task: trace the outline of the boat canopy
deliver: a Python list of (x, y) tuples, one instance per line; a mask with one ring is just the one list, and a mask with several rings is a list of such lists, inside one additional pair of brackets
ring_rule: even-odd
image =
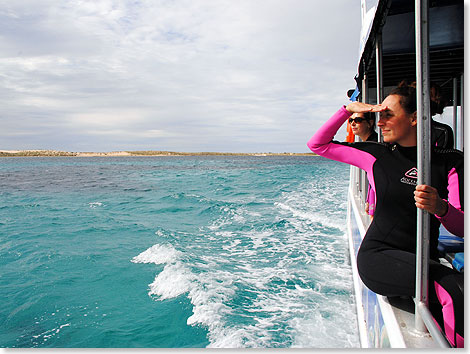
[[(374, 90), (377, 86), (376, 77), (376, 42), (381, 34), (382, 66), (382, 79), (384, 88), (396, 86), (403, 79), (411, 82), (416, 80), (415, 12), (415, 2), (408, 0), (371, 0), (363, 2), (363, 25), (361, 33), (358, 68), (356, 79), (359, 88), (365, 74), (367, 75), (368, 87), (372, 94), (367, 96), (371, 98), (375, 97)], [(453, 89), (452, 79), (461, 75), (464, 70), (464, 0), (434, 0), (430, 2), (429, 15), (430, 77), (431, 81), (441, 86), (441, 92), (452, 101)], [(461, 94), (457, 94), (458, 100), (459, 102)]]

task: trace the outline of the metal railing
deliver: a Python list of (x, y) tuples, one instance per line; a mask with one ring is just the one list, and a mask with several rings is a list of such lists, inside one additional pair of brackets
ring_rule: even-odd
[[(430, 96), (429, 32), (429, 7), (428, 0), (415, 0), (416, 50), (416, 70), (417, 78), (416, 82), (417, 98), (417, 154), (418, 184), (431, 185), (431, 111)], [(426, 332), (426, 328), (441, 347), (449, 347), (449, 344), (433, 320), (428, 308), (429, 263), (430, 255), (430, 226), (431, 214), (423, 209), (417, 209), (417, 241), (416, 264), (415, 322), (416, 331)]]

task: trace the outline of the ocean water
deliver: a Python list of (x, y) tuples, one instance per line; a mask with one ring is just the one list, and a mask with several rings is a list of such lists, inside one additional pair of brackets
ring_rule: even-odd
[(287, 348), (346, 348), (359, 346), (352, 281), (346, 239), (346, 194), (349, 172), (348, 166), (319, 157), (281, 157), (202, 156), (188, 157), (0, 158), (0, 343), (0, 347), (113, 347), (140, 348), (144, 347)]

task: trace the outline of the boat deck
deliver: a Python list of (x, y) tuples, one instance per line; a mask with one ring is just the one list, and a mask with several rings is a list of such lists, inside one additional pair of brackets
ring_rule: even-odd
[(376, 294), (369, 290), (361, 281), (357, 272), (356, 257), (360, 244), (370, 223), (370, 219), (361, 206), (361, 202), (350, 188), (348, 211), (348, 234), (350, 245), (351, 264), (353, 268), (353, 273), (360, 334), (362, 347), (422, 348), (436, 348), (440, 347), (433, 339), (429, 333), (418, 333), (415, 329), (415, 305), (412, 297), (387, 297)]

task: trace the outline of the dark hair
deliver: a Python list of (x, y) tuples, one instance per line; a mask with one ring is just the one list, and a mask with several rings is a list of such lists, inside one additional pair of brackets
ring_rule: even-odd
[(400, 96), (400, 104), (406, 112), (408, 114), (412, 114), (417, 111), (416, 94), (416, 83), (409, 84), (404, 80), (399, 83), (397, 87), (392, 90), (389, 95), (396, 95)]
[[(400, 96), (400, 103), (403, 108), (408, 114), (412, 114), (417, 111), (416, 90), (416, 82), (409, 83), (404, 80), (399, 83), (397, 87), (390, 92), (390, 95), (396, 95)], [(442, 114), (445, 107), (447, 103), (447, 101), (441, 93), (440, 88), (437, 84), (432, 82), (431, 85), (430, 96), (431, 112), (431, 116), (434, 116), (436, 114)]]
[(447, 98), (441, 93), (441, 90), (439, 85), (433, 82), (431, 82), (430, 96), (431, 108), (431, 114), (432, 116), (436, 114), (442, 114), (448, 102)]
[(365, 112), (364, 114), (363, 112), (363, 117), (368, 121), (372, 123), (371, 130), (375, 129), (375, 113), (371, 112)]

